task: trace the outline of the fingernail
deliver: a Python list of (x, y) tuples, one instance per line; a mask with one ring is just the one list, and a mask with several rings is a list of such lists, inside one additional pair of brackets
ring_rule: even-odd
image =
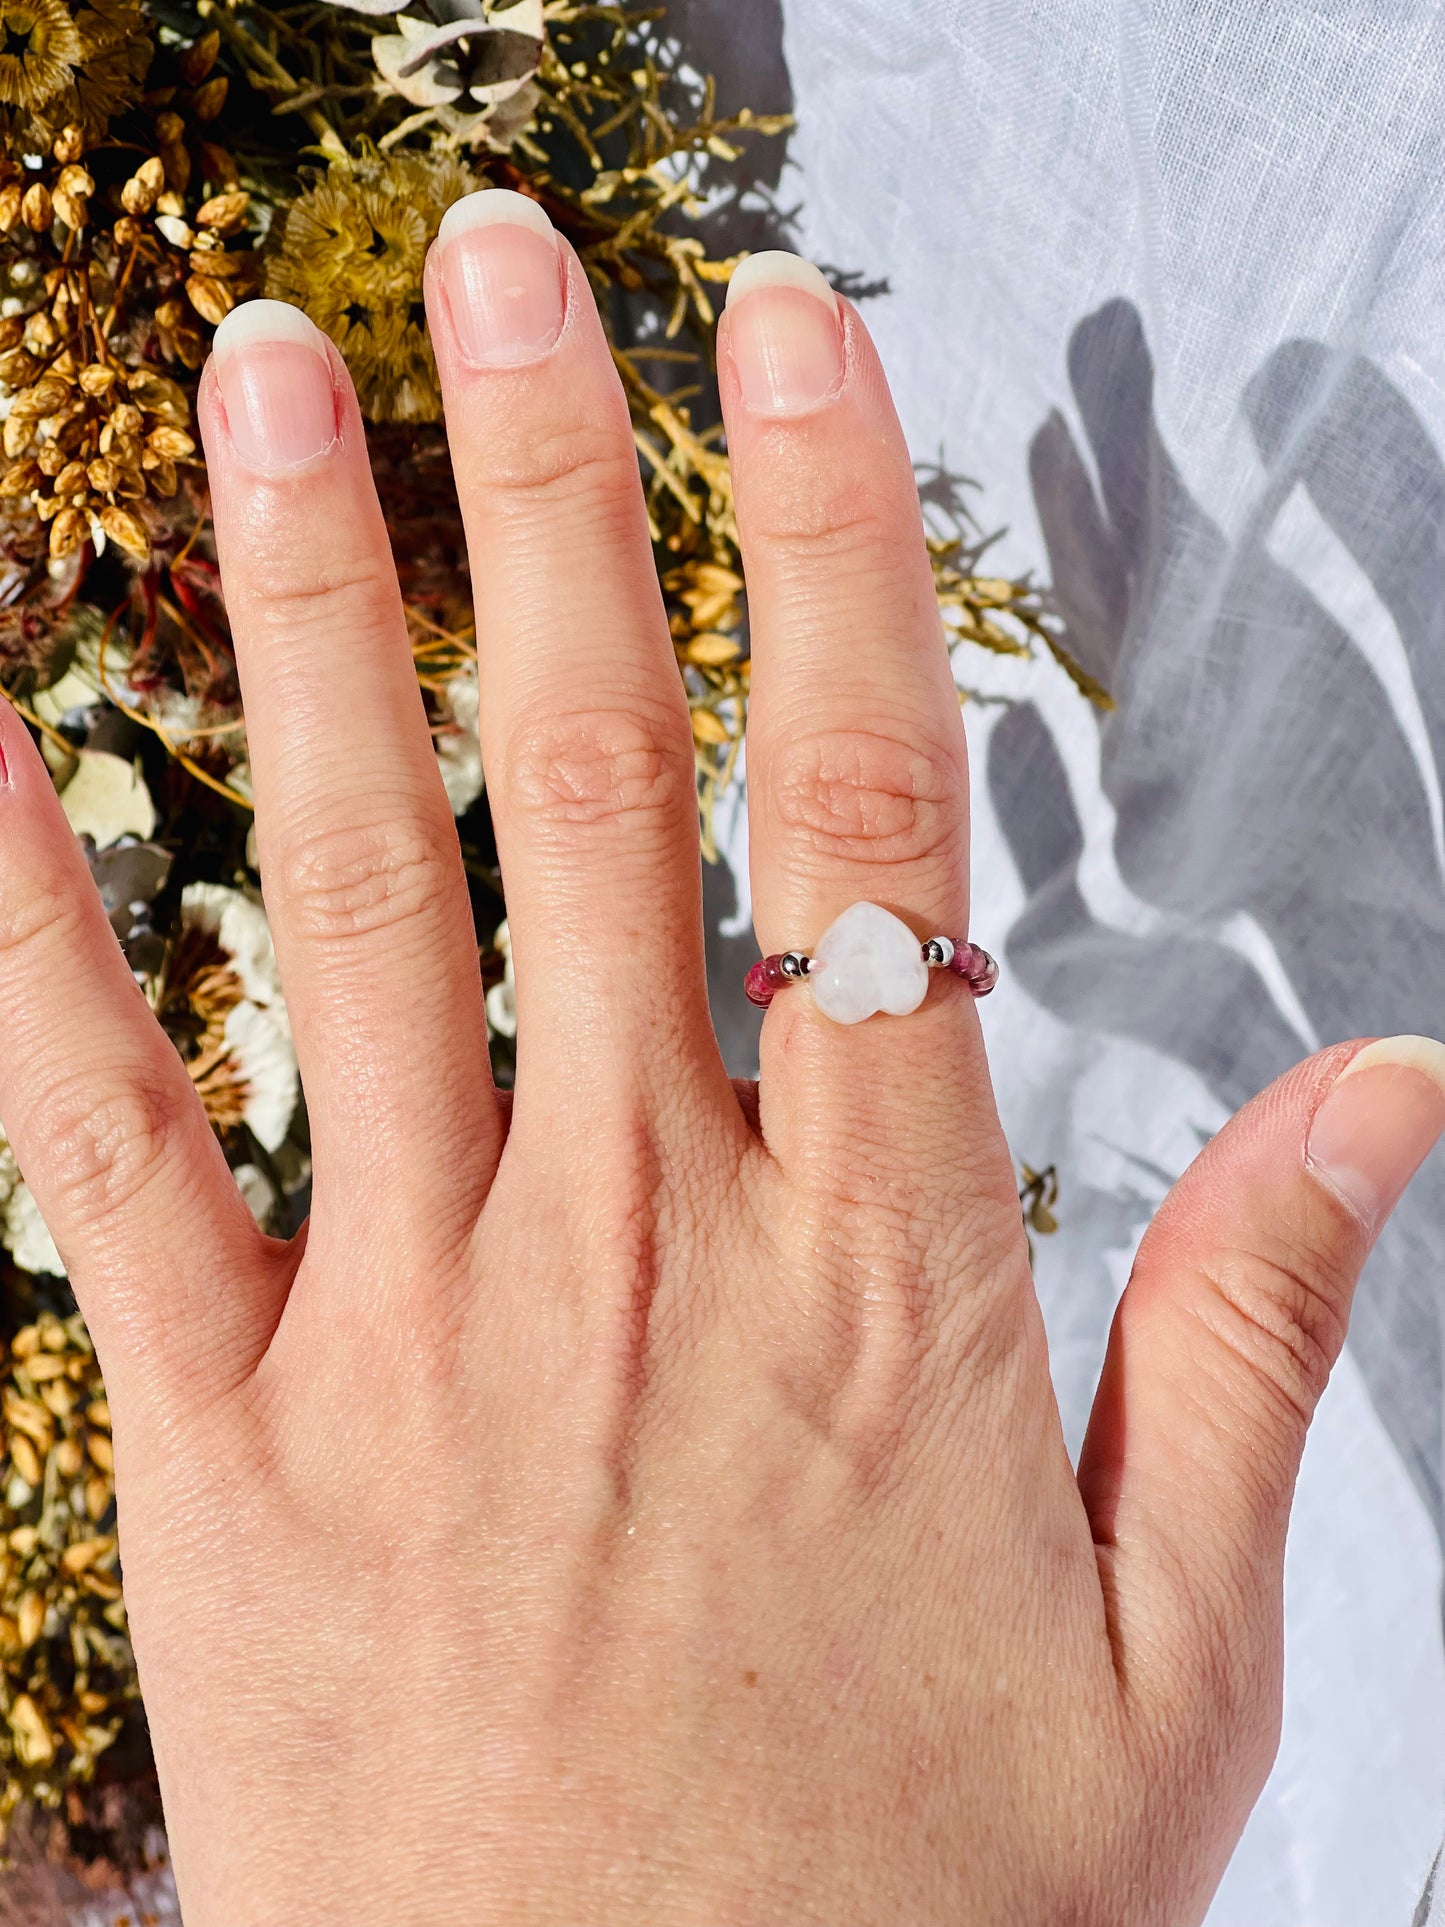
[(475, 364), (499, 368), (521, 366), (539, 359), (556, 343), (564, 318), (563, 266), (554, 228), (542, 208), (530, 197), (505, 189), (485, 189), (470, 194), (447, 208), (438, 232), (442, 279), (457, 341), (464, 358)]
[(234, 308), (218, 325), (213, 346), (217, 377), (232, 442), (243, 463), (264, 473), (285, 470), (317, 457), (337, 439), (337, 419), (332, 373), (322, 333), (300, 309), (276, 300), (254, 299)]
[(777, 417), (803, 413), (821, 404), (839, 388), (844, 374), (844, 340), (838, 300), (822, 273), (812, 264), (789, 252), (768, 251), (750, 256), (732, 273), (726, 301), (727, 341), (746, 407), (758, 415)]
[(1331, 1086), (1313, 1119), (1306, 1146), (1306, 1163), (1356, 1210), (1373, 1235), (1380, 1229), (1414, 1174), (1445, 1130), (1445, 1045), (1424, 1036), (1401, 1036), (1376, 1041), (1359, 1052)]

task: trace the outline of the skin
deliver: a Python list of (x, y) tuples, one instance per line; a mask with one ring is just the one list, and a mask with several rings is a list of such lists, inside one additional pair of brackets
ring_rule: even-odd
[[(0, 1110), (93, 1330), (111, 1394), (126, 1589), (187, 1927), (779, 1922), (1175, 1927), (1199, 1921), (1273, 1756), (1281, 1706), (1281, 1556), (1304, 1429), (1339, 1348), (1370, 1228), (1305, 1162), (1310, 1117), (1357, 1044), (1316, 1056), (1241, 1113), (1176, 1186), (1137, 1256), (1077, 1476), (1062, 1439), (1008, 1150), (997, 1120), (976, 1007), (957, 981), (936, 977), (918, 1014), (837, 1028), (790, 990), (766, 1017), (760, 1090), (728, 1081), (707, 1015), (689, 722), (655, 578), (628, 416), (581, 269), (564, 249), (568, 320), (554, 349), (515, 371), (465, 365), (436, 275), (429, 304), (476, 584), (483, 744), (518, 967), (518, 1074), (510, 1109), (491, 1089), (475, 939), (350, 384), (333, 355), (340, 435), (331, 450), (279, 477), (246, 468), (209, 372), (202, 424), (250, 729), (262, 871), (308, 1093), (315, 1155), (315, 1214), (291, 1245), (263, 1237), (236, 1191), (187, 1078), (135, 991), (28, 733), (1, 712)], [(774, 420), (744, 406), (724, 327), (720, 374), (750, 586), (755, 674), (748, 754), (754, 905), (764, 951), (807, 941), (853, 900), (883, 901), (924, 933), (968, 931), (966, 754), (907, 454), (867, 332), (845, 306), (846, 379), (821, 406)]]

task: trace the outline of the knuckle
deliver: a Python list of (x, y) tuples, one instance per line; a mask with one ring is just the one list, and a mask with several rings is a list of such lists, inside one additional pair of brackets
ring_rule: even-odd
[(51, 878), (37, 875), (25, 878), (22, 886), (0, 894), (0, 960), (16, 964), (23, 970), (30, 967), (30, 961), (40, 949), (73, 954), (84, 943), (87, 906), (76, 891)]
[(795, 847), (801, 843), (827, 864), (843, 859), (887, 866), (915, 864), (945, 856), (960, 860), (965, 831), (965, 778), (957, 758), (930, 742), (872, 730), (821, 733), (786, 744), (769, 758), (764, 784), (774, 822)]
[(480, 485), (504, 508), (513, 503), (529, 514), (552, 503), (574, 510), (580, 506), (641, 498), (636, 452), (630, 436), (613, 423), (583, 419), (494, 442), (484, 454)]
[(319, 558), (311, 548), (289, 559), (278, 544), (255, 608), (266, 632), (283, 637), (304, 637), (320, 629), (333, 637), (371, 639), (399, 610), (396, 578), (389, 558), (367, 551)]
[(670, 719), (621, 710), (598, 710), (541, 718), (522, 727), (513, 739), (508, 760), (508, 797), (518, 814), (537, 828), (562, 831), (625, 822), (631, 832), (654, 823), (669, 830), (681, 808), (694, 808), (693, 761), (686, 739)]
[(1307, 1426), (1344, 1346), (1352, 1277), (1318, 1250), (1306, 1250), (1283, 1240), (1271, 1250), (1247, 1248), (1218, 1253), (1203, 1268), (1209, 1324), (1247, 1370)]
[(896, 572), (896, 544), (898, 524), (896, 480), (886, 464), (877, 471), (861, 472), (853, 465), (820, 466), (806, 450), (807, 458), (773, 466), (763, 500), (753, 508), (751, 535), (767, 550), (770, 560), (780, 565), (816, 562), (860, 564), (876, 557), (891, 573)]
[(31, 1133), (45, 1148), (47, 1189), (67, 1223), (85, 1229), (128, 1206), (175, 1161), (181, 1138), (194, 1124), (189, 1091), (151, 1080), (141, 1068), (134, 1076), (98, 1094), (89, 1082), (74, 1079), (59, 1084), (39, 1102), (31, 1122)]
[(342, 943), (381, 930), (392, 931), (431, 911), (444, 898), (453, 881), (448, 857), (440, 838), (418, 823), (379, 821), (370, 824), (318, 825), (284, 849), (278, 867), (279, 897), (292, 928), (303, 938), (322, 943)]

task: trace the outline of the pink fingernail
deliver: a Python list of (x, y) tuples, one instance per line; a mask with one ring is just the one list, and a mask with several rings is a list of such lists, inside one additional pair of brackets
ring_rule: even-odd
[(337, 439), (337, 416), (332, 374), (322, 334), (301, 310), (283, 302), (257, 298), (232, 310), (217, 327), (213, 348), (217, 378), (233, 446), (244, 464), (271, 474), (298, 466), (323, 453)]
[(543, 209), (529, 197), (503, 188), (473, 192), (447, 209), (437, 234), (442, 280), (458, 345), (465, 359), (477, 365), (501, 368), (522, 366), (541, 358), (559, 339), (565, 312), (564, 269), (555, 231)]
[(1412, 1177), (1445, 1130), (1445, 1045), (1432, 1039), (1409, 1035), (1383, 1039), (1368, 1045), (1353, 1058), (1328, 1091), (1312, 1120), (1305, 1155), (1309, 1166), (1355, 1209), (1373, 1236), (1378, 1232)]
[(751, 255), (732, 274), (726, 302), (727, 343), (747, 409), (762, 416), (783, 417), (807, 412), (830, 398), (840, 388), (845, 370), (844, 338), (838, 299), (819, 269), (797, 256), (780, 250)]

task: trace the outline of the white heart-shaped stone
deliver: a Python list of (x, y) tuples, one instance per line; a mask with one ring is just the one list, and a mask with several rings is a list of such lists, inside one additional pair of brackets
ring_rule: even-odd
[(808, 981), (818, 1009), (841, 1024), (855, 1024), (881, 1011), (900, 1016), (916, 1011), (926, 995), (929, 975), (918, 938), (899, 918), (877, 904), (857, 902), (831, 924), (818, 943)]

